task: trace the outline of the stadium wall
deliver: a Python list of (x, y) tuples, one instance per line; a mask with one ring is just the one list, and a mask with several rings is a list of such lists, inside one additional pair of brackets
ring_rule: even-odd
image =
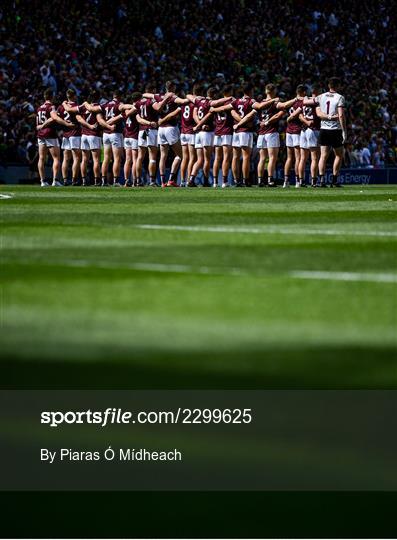
[[(372, 168), (347, 168), (341, 170), (340, 181), (345, 184), (397, 184), (397, 168), (374, 169)], [(25, 166), (11, 166), (5, 167), (0, 165), (0, 184), (28, 184), (33, 182), (29, 178), (28, 168)], [(277, 172), (278, 179), (283, 179), (283, 171), (280, 167)], [(331, 170), (327, 170), (327, 181), (330, 181)], [(47, 177), (51, 177), (51, 171), (49, 168)], [(308, 171), (306, 174), (308, 179)]]

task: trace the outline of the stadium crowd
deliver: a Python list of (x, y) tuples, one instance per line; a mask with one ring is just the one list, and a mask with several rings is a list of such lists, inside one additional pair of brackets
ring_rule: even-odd
[(342, 92), (346, 97), (349, 140), (344, 157), (347, 165), (380, 167), (397, 164), (397, 28), (392, 1), (351, 0), (348, 4), (341, 0), (332, 2), (289, 0), (280, 5), (268, 0), (198, 0), (165, 2), (161, 0), (138, 0), (134, 2), (95, 0), (32, 2), (14, 0), (0, 7), (0, 164), (25, 163), (34, 158), (35, 138), (35, 110), (42, 100), (43, 89), (52, 88), (61, 103), (67, 88), (73, 88), (81, 100), (94, 88), (108, 99), (116, 87), (126, 97), (134, 90), (142, 90), (150, 80), (160, 89), (165, 79), (176, 79), (181, 90), (188, 91), (195, 80), (203, 80), (220, 88), (226, 83), (252, 82), (256, 95), (262, 95), (265, 83), (277, 83), (280, 97), (287, 99), (294, 95), (296, 85), (301, 82), (309, 87), (316, 82), (325, 82), (329, 76), (338, 75), (343, 83)]

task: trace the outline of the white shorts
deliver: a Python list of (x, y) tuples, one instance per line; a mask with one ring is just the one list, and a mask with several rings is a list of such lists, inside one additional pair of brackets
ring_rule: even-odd
[(224, 145), (230, 146), (232, 145), (232, 141), (233, 135), (229, 134), (225, 135), (215, 135), (214, 138), (214, 146), (226, 146)]
[(196, 135), (194, 134), (186, 134), (182, 133), (180, 137), (181, 142), (182, 146), (189, 145), (195, 145), (195, 139)]
[(272, 132), (274, 133), (269, 133), (261, 135), (258, 136), (257, 143), (257, 148), (260, 149), (272, 148), (276, 148), (280, 147), (280, 140), (279, 133), (277, 132)]
[(201, 131), (196, 135), (195, 142), (195, 148), (212, 147), (214, 143), (214, 132)]
[(319, 135), (319, 130), (314, 130), (308, 127), (305, 131), (301, 131), (300, 138), (300, 147), (305, 149), (314, 148), (318, 147), (319, 145), (318, 141)]
[(69, 137), (63, 137), (62, 142), (62, 149), (65, 150), (80, 149), (81, 147), (81, 136), (73, 136)]
[(299, 147), (300, 145), (300, 134), (294, 134), (286, 133), (286, 146), (289, 147)]
[(124, 148), (127, 149), (137, 150), (138, 148), (138, 139), (132, 138), (124, 138)]
[(102, 144), (102, 140), (100, 136), (89, 135), (83, 134), (81, 138), (81, 149), (86, 151), (91, 150), (96, 150), (101, 149)]
[(232, 143), (233, 147), (247, 147), (252, 148), (253, 146), (253, 133), (251, 132), (237, 132), (239, 133), (234, 133)]
[(122, 133), (113, 133), (109, 134), (105, 133), (103, 135), (103, 145), (106, 146), (110, 146), (118, 148), (123, 148), (123, 137)]
[(138, 146), (140, 147), (144, 147), (153, 146), (157, 147), (158, 143), (158, 131), (159, 130), (150, 128), (146, 130), (141, 130), (139, 131), (138, 142)]
[(56, 138), (38, 138), (38, 144), (40, 145), (44, 145), (47, 147), (59, 147), (59, 140)]
[(177, 143), (180, 139), (180, 132), (178, 126), (169, 126), (165, 127), (158, 127), (158, 145), (172, 145)]

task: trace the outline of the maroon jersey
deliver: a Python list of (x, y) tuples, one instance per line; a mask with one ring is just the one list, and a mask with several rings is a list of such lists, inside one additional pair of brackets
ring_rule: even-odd
[[(272, 102), (266, 107), (259, 111), (259, 121), (262, 122), (267, 121), (276, 114), (280, 111), (274, 102)], [(279, 132), (279, 120), (277, 120), (265, 126), (260, 126), (258, 134), (263, 135), (270, 133)]]
[(234, 120), (229, 110), (215, 113), (215, 135), (221, 136), (224, 135), (229, 135), (233, 134), (233, 130)]
[[(178, 104), (175, 101), (175, 97), (171, 97), (160, 111), (158, 112), (159, 118), (164, 118), (169, 114), (173, 112), (178, 108)], [(179, 122), (178, 115), (166, 122), (161, 124), (161, 127), (177, 126)], [(155, 94), (154, 97), (155, 102), (161, 102), (164, 98), (164, 94)]]
[[(81, 136), (81, 131), (80, 124), (77, 122), (75, 113), (70, 113), (65, 110), (63, 105), (60, 105), (57, 111), (59, 115), (63, 120), (71, 122), (75, 125), (71, 128), (63, 127), (63, 135), (66, 139), (72, 136)], [(76, 107), (78, 103), (72, 102), (68, 102), (69, 106)]]
[[(102, 105), (101, 104), (101, 108), (105, 121), (111, 120), (112, 118), (121, 114), (119, 107), (120, 101), (116, 100), (112, 100)], [(113, 133), (123, 133), (123, 122), (121, 118), (114, 124), (115, 128), (114, 131), (104, 129), (104, 133), (110, 134)]]
[(193, 128), (196, 124), (193, 116), (193, 112), (195, 107), (194, 103), (190, 103), (182, 105), (181, 114), (181, 133), (186, 134), (194, 134)]
[[(249, 114), (252, 110), (252, 105), (256, 102), (252, 98), (244, 97), (235, 100), (232, 104), (233, 108), (239, 115), (242, 119)], [(236, 132), (254, 132), (254, 118), (251, 120), (241, 127), (236, 130)]]
[[(299, 119), (299, 115), (298, 115), (291, 121), (287, 123), (287, 126), (286, 133), (293, 134), (300, 134), (300, 133), (302, 129), (302, 124), (300, 120)], [(289, 116), (299, 108), (303, 109), (303, 97), (302, 99), (296, 100), (293, 105), (289, 108)]]
[[(143, 98), (136, 102), (135, 106), (141, 118), (147, 121), (152, 122), (156, 122), (157, 124), (158, 118), (158, 112), (153, 109), (153, 105), (154, 101), (149, 98)], [(148, 126), (141, 124), (139, 126), (139, 130), (142, 131), (148, 128)]]
[(123, 134), (125, 138), (129, 138), (138, 139), (139, 129), (139, 124), (137, 121), (136, 116), (137, 112), (135, 112), (128, 116), (123, 111), (123, 116), (125, 124), (124, 130)]
[[(36, 115), (36, 125), (43, 124), (46, 120), (51, 118), (51, 112), (55, 110), (55, 106), (47, 101), (41, 105), (37, 110)], [(38, 138), (49, 138), (47, 139), (57, 138), (56, 125), (55, 120), (53, 122), (42, 129), (38, 130), (37, 135)]]
[[(195, 98), (194, 104), (197, 109), (197, 114), (200, 121), (208, 114), (211, 107), (211, 100), (208, 98)], [(215, 130), (214, 117), (213, 113), (206, 122), (208, 129), (207, 131), (211, 132)]]
[[(88, 111), (84, 105), (80, 105), (78, 109), (79, 109), (79, 113), (88, 124), (94, 126), (90, 129), (82, 125), (82, 134), (90, 136), (101, 136), (101, 128), (98, 124), (96, 118), (96, 113), (91, 113), (93, 112)], [(98, 105), (97, 103), (93, 103), (94, 106)], [(98, 126), (94, 127), (96, 123)]]
[[(313, 123), (311, 127), (311, 129), (315, 130), (319, 130), (321, 126), (321, 119), (317, 116), (316, 109), (317, 105), (303, 105), (303, 108), (302, 113), (305, 119), (309, 121), (313, 121)], [(301, 128), (305, 130), (307, 128), (304, 124)]]

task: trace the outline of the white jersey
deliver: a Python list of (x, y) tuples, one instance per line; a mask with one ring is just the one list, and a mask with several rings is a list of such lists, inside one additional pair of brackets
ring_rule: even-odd
[[(321, 112), (327, 115), (334, 115), (338, 114), (338, 107), (345, 107), (345, 98), (341, 94), (334, 92), (326, 92), (316, 97), (315, 99), (319, 106), (321, 110)], [(321, 119), (321, 129), (334, 130), (341, 130), (342, 128), (339, 120), (328, 120)]]

